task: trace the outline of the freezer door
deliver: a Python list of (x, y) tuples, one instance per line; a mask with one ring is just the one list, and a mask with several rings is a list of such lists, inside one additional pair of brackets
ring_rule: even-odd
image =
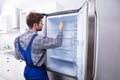
[(86, 30), (87, 22), (86, 18), (87, 10), (87, 5), (86, 7), (82, 7), (84, 8), (78, 11), (76, 9), (74, 13), (72, 10), (70, 14), (70, 12), (64, 14), (60, 14), (47, 16), (47, 36), (55, 38), (56, 37), (58, 32), (59, 32), (59, 28), (58, 28), (60, 21), (62, 21), (64, 25), (63, 34), (64, 35), (63, 39), (63, 43), (61, 47), (56, 48), (52, 49), (48, 49), (47, 52), (47, 66), (48, 70), (59, 73), (72, 77), (77, 78), (80, 76), (81, 78), (81, 80), (84, 80), (85, 68), (86, 51), (86, 45), (87, 41), (86, 37), (87, 28)]

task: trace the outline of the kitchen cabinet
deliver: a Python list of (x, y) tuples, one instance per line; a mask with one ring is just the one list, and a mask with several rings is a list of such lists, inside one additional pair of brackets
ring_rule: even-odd
[(23, 72), (24, 70), (25, 63), (23, 61), (17, 60), (11, 55), (3, 53), (0, 53), (0, 76), (4, 77), (5, 79), (6, 80), (24, 80)]
[(20, 33), (24, 33), (28, 28), (26, 22), (26, 16), (27, 16), (29, 12), (27, 11), (21, 11), (20, 14)]

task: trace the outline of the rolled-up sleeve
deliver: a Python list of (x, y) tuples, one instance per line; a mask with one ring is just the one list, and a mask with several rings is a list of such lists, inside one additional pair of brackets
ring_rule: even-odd
[(42, 37), (42, 38), (39, 42), (40, 46), (39, 44), (40, 48), (41, 49), (47, 49), (52, 48), (56, 48), (61, 46), (63, 41), (63, 32), (61, 30), (57, 35), (57, 37), (55, 38), (46, 37)]

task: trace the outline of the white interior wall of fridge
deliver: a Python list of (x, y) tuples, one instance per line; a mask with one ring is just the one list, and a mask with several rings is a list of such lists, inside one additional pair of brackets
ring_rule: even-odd
[(72, 14), (68, 15), (64, 15), (51, 17), (48, 18), (48, 26), (47, 30), (48, 28), (48, 33), (47, 33), (49, 37), (54, 37), (54, 39), (57, 35), (57, 34), (59, 31), (58, 27), (61, 20), (63, 22), (64, 26), (63, 35), (64, 33), (63, 43), (61, 47), (53, 49), (49, 49), (47, 50), (48, 54), (48, 58), (49, 56), (47, 63), (48, 63), (48, 67), (51, 67), (49, 68), (57, 72), (65, 74), (70, 76), (74, 76), (74, 78), (77, 74), (76, 61), (76, 55), (75, 55), (77, 51), (76, 43), (77, 39), (77, 15), (75, 14), (70, 15)]

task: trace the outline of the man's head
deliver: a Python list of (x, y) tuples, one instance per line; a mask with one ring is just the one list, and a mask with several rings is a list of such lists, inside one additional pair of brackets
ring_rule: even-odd
[(26, 22), (27, 24), (30, 29), (34, 29), (36, 31), (41, 31), (43, 26), (43, 21), (42, 23), (43, 15), (42, 14), (34, 12), (30, 12), (27, 17), (26, 20)]

